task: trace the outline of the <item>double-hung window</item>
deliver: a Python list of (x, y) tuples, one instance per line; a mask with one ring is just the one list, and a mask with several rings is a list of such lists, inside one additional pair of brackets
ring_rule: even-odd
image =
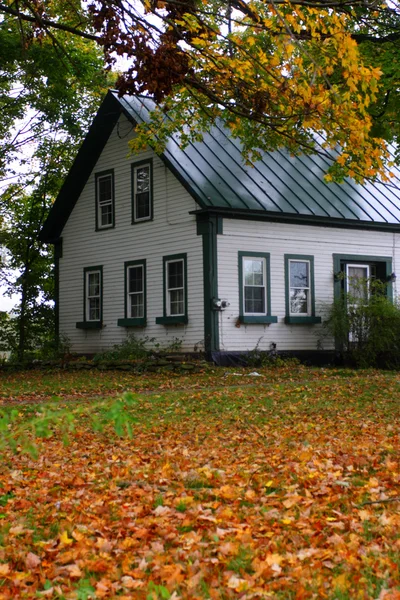
[(186, 254), (182, 254), (163, 257), (163, 261), (164, 307), (164, 316), (156, 318), (156, 323), (163, 324), (184, 324), (188, 322), (187, 313), (187, 269), (186, 264), (187, 258)]
[(86, 272), (86, 312), (85, 316), (87, 321), (99, 321), (101, 318), (101, 270), (91, 270)]
[(291, 323), (317, 323), (321, 321), (321, 318), (315, 316), (314, 266), (314, 256), (285, 255), (286, 295), (286, 322)]
[(144, 284), (144, 267), (143, 263), (138, 265), (131, 265), (127, 267), (127, 318), (144, 318), (145, 307)]
[(98, 329), (102, 327), (103, 297), (103, 279), (102, 266), (95, 267), (88, 267), (84, 269), (84, 321), (76, 323), (76, 327), (82, 329)]
[(146, 260), (140, 260), (125, 262), (125, 318), (118, 320), (118, 325), (126, 327), (137, 326), (146, 326)]
[(112, 228), (115, 224), (115, 211), (114, 188), (114, 173), (112, 169), (111, 170), (96, 174), (95, 180), (96, 182), (96, 230)]
[(289, 259), (289, 289), (290, 315), (305, 316), (311, 316), (311, 295), (310, 260), (305, 260)]
[(167, 316), (183, 316), (185, 313), (185, 299), (184, 301), (185, 290), (184, 259), (166, 260), (166, 283), (167, 305)]
[(239, 320), (244, 323), (269, 323), (277, 321), (277, 317), (272, 317), (270, 313), (270, 255), (266, 253), (239, 252), (238, 256), (239, 266)]
[(150, 160), (132, 164), (132, 222), (135, 223), (150, 220), (152, 219), (153, 204), (152, 199), (152, 161)]

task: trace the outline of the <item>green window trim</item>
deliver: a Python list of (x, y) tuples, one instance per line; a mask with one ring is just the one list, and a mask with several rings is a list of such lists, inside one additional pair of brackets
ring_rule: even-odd
[[(149, 157), (149, 159), (137, 161), (131, 164), (131, 224), (138, 224), (144, 222), (152, 221), (154, 217), (153, 185), (153, 159)], [(135, 174), (138, 167), (143, 167), (148, 165), (150, 169), (150, 177), (149, 179), (150, 183), (149, 206), (149, 216), (142, 218), (136, 218), (136, 199), (135, 186), (136, 178)]]
[[(83, 321), (76, 323), (76, 328), (81, 329), (101, 329), (103, 326), (103, 265), (97, 266), (85, 267), (83, 271), (83, 291), (84, 289), (83, 298)], [(95, 320), (89, 320), (87, 317), (87, 285), (88, 273), (99, 272), (100, 274), (100, 309), (99, 314), (100, 318)]]
[[(121, 327), (145, 327), (147, 323), (147, 281), (146, 262), (145, 258), (140, 260), (128, 261), (124, 262), (124, 318), (117, 319), (117, 325)], [(142, 317), (130, 317), (128, 307), (128, 271), (130, 267), (135, 267), (137, 266), (141, 266), (143, 270), (143, 306), (144, 308)]]
[(301, 316), (297, 317), (293, 316), (286, 316), (285, 319), (285, 323), (290, 324), (314, 324), (321, 323), (322, 319), (318, 316)]
[[(312, 324), (321, 323), (321, 317), (315, 315), (315, 286), (314, 263), (314, 256), (310, 255), (284, 254), (285, 268), (285, 306), (286, 310), (285, 323), (290, 324)], [(309, 288), (311, 297), (310, 300), (310, 314), (300, 314), (298, 315), (290, 313), (290, 261), (304, 261), (309, 262), (309, 269), (310, 283)]]
[[(115, 228), (115, 184), (114, 169), (107, 169), (109, 170), (102, 171), (95, 174), (95, 217), (96, 221), (95, 226), (95, 231), (100, 231), (107, 230)], [(103, 226), (99, 225), (99, 219), (100, 215), (99, 206), (99, 180), (107, 176), (111, 176), (112, 196), (112, 223), (108, 225)]]
[[(277, 317), (271, 315), (271, 306), (270, 263), (270, 253), (265, 253), (257, 251), (238, 251), (238, 268), (239, 290), (239, 321), (244, 324), (269, 324), (277, 322)], [(265, 314), (246, 314), (244, 308), (244, 288), (243, 265), (243, 258), (256, 258), (264, 260), (265, 268)]]
[(156, 324), (169, 325), (184, 325), (188, 324), (188, 317), (186, 316), (168, 316), (164, 317), (156, 317)]
[[(392, 272), (392, 257), (370, 255), (342, 254), (333, 254), (334, 291), (334, 295), (335, 299), (339, 299), (342, 292), (342, 281), (337, 275), (342, 272), (342, 268), (348, 263), (358, 263), (373, 264), (380, 263), (385, 264), (385, 273), (388, 280)], [(393, 288), (392, 283), (388, 281), (387, 286), (387, 297), (391, 299), (393, 298)]]
[(246, 316), (240, 315), (239, 318), (240, 323), (245, 324), (266, 324), (277, 323), (279, 319), (275, 316), (268, 315), (264, 316)]
[(117, 320), (117, 325), (120, 327), (145, 327), (147, 323), (146, 319), (144, 318), (121, 318)]
[[(186, 325), (188, 322), (188, 296), (187, 273), (187, 253), (183, 253), (179, 254), (169, 255), (163, 257), (163, 317), (156, 317), (156, 324), (167, 325)], [(177, 262), (182, 260), (183, 264), (183, 272), (184, 292), (183, 294), (184, 310), (183, 314), (179, 315), (173, 315), (169, 314), (168, 304), (167, 273), (168, 263)]]
[(76, 323), (76, 327), (77, 329), (90, 330), (97, 330), (102, 329), (103, 325), (101, 321), (81, 321), (83, 322), (78, 322)]

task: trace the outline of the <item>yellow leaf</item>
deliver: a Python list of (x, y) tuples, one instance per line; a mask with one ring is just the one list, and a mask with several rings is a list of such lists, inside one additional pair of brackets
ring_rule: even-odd
[(333, 579), (333, 583), (334, 587), (341, 589), (342, 589), (346, 588), (347, 582), (346, 575), (343, 573)]
[(73, 543), (73, 539), (68, 537), (68, 533), (67, 531), (63, 531), (59, 536), (60, 541), (62, 545), (69, 545)]

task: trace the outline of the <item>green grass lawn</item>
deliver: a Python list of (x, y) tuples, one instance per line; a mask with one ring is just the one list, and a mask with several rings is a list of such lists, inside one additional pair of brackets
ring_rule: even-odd
[(399, 427), (400, 377), (396, 372), (325, 370), (289, 366), (278, 369), (256, 369), (261, 376), (249, 375), (254, 369), (211, 369), (195, 375), (139, 375), (121, 372), (50, 372), (0, 375), (2, 466), (0, 474), (0, 599), (47, 597), (53, 598), (198, 599), (252, 598), (352, 600), (361, 599), (400, 600), (400, 498)]

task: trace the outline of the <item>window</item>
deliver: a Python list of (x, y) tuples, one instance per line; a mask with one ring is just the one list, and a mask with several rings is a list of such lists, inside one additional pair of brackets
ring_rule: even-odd
[(356, 255), (334, 254), (333, 259), (334, 283), (334, 290), (335, 298), (338, 299), (343, 294), (362, 299), (368, 296), (369, 292), (369, 281), (375, 279), (387, 284), (387, 293), (388, 297), (392, 297), (392, 286), (391, 282), (392, 268), (392, 257), (387, 257)]
[(145, 162), (135, 163), (132, 166), (132, 222), (135, 223), (152, 219), (152, 163), (150, 160)]
[(126, 327), (137, 326), (146, 326), (146, 260), (125, 262), (125, 318), (118, 320), (118, 325)]
[(346, 266), (346, 292), (351, 298), (354, 305), (361, 303), (369, 298), (369, 280), (371, 276), (371, 265), (365, 264), (354, 264), (348, 263)]
[(187, 257), (185, 253), (180, 255), (166, 256), (163, 260), (163, 267), (164, 271), (163, 275), (164, 291), (164, 316), (156, 318), (156, 323), (161, 324), (185, 324), (188, 322), (187, 313)]
[(270, 313), (270, 255), (265, 253), (238, 252), (239, 272), (239, 320), (243, 323), (271, 323), (277, 321), (277, 317), (272, 317)]
[(289, 315), (298, 315), (309, 316), (311, 313), (311, 300), (310, 277), (310, 261), (306, 260), (297, 260), (289, 259)]
[(84, 321), (76, 323), (76, 327), (82, 329), (100, 329), (102, 326), (102, 317), (103, 287), (102, 266), (95, 267), (89, 267), (84, 269)]
[(129, 266), (127, 269), (127, 318), (144, 318), (144, 269), (143, 265), (138, 265), (136, 266)]
[(184, 297), (185, 286), (184, 277), (184, 263), (183, 259), (178, 259), (176, 260), (171, 260), (166, 262), (166, 277), (167, 287), (166, 291), (167, 295), (167, 316), (181, 316), (185, 314)]
[(86, 306), (85, 321), (99, 321), (101, 314), (101, 274), (100, 269), (96, 271), (90, 271), (86, 273)]
[(114, 174), (112, 170), (96, 174), (96, 230), (111, 228), (115, 226), (114, 207)]
[(265, 314), (266, 304), (266, 292), (265, 259), (259, 258), (247, 258), (243, 257), (244, 287), (243, 285), (244, 301), (244, 314), (253, 314), (257, 315)]
[(315, 316), (314, 277), (314, 260), (313, 256), (307, 256), (285, 255), (286, 295), (286, 316), (285, 321), (292, 324), (299, 323), (316, 323), (321, 322), (321, 318)]

